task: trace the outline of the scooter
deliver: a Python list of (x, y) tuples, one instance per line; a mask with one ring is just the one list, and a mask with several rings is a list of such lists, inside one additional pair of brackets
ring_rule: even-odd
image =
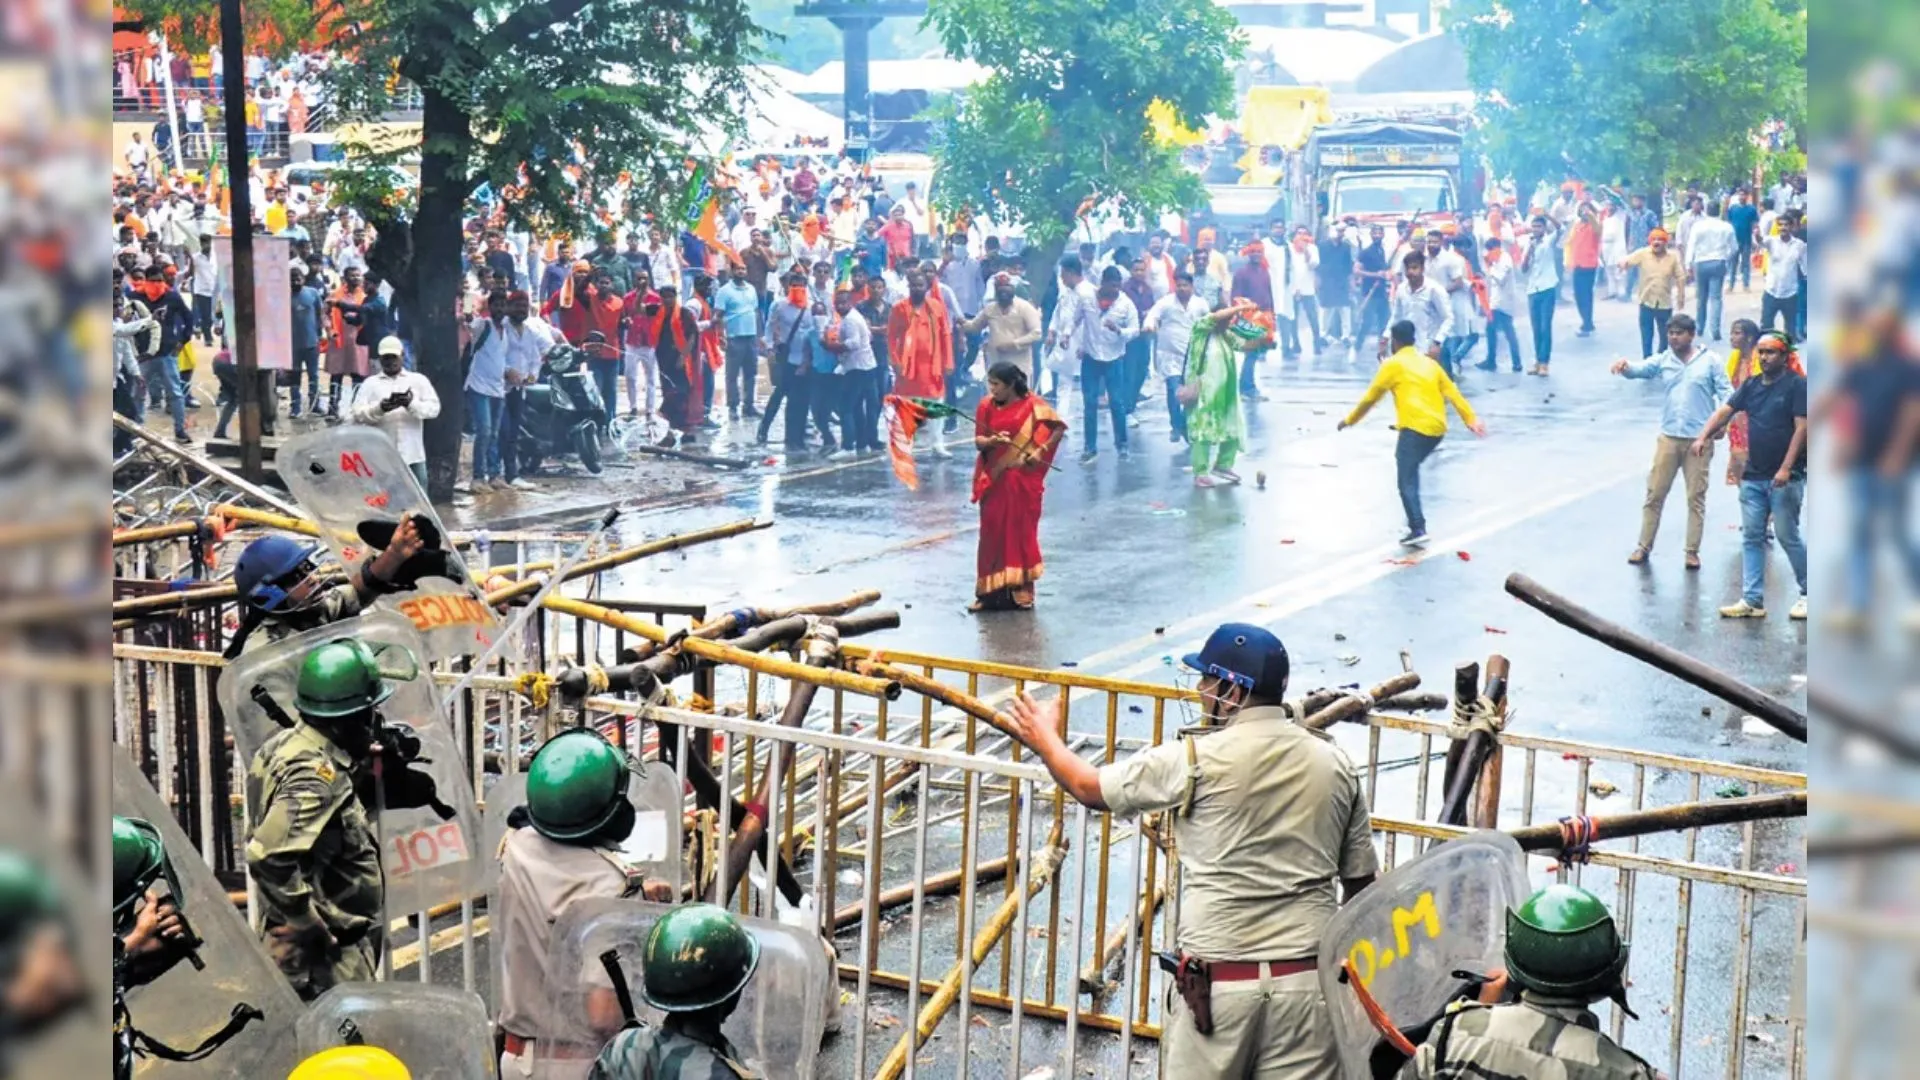
[(607, 410), (581, 351), (565, 343), (553, 346), (543, 355), (539, 381), (524, 388), (520, 432), (520, 453), (535, 468), (543, 458), (576, 455), (589, 473), (597, 475), (602, 472), (601, 435), (608, 421)]

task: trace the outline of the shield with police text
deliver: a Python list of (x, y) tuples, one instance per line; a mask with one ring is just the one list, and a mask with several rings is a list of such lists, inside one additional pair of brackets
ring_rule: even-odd
[[(817, 934), (756, 917), (740, 916), (741, 923), (760, 942), (760, 962), (722, 1030), (746, 1064), (770, 1080), (812, 1080), (829, 1010), (839, 1007), (833, 995), (829, 955)], [(596, 1054), (617, 1031), (595, 1028), (594, 1019), (608, 1016), (605, 1000), (615, 996), (600, 955), (613, 949), (641, 1019), (658, 1027), (665, 1016), (642, 999), (644, 945), (652, 926), (671, 906), (639, 900), (590, 899), (577, 902), (565, 910), (554, 926), (551, 952), (553, 1015), (547, 1028), (553, 1037), (535, 1042), (535, 1054), (558, 1061)]]
[(305, 1008), (284, 975), (270, 959), (212, 871), (159, 796), (122, 747), (110, 748), (113, 813), (143, 820), (158, 828), (170, 869), (150, 890), (152, 902), (171, 903), (183, 916), (189, 936), (153, 955), (130, 958), (126, 1000), (133, 1028), (175, 1050), (190, 1051), (228, 1024), (240, 1006), (250, 1006), (261, 1014), (201, 1062), (172, 1062), (155, 1055), (136, 1059), (135, 1075), (143, 1080), (167, 1080), (211, 1076), (281, 1077), (297, 1065), (292, 1029)]
[(313, 430), (290, 438), (276, 454), (277, 468), (290, 493), (320, 528), (322, 538), (347, 567), (357, 567), (387, 547), (403, 521), (410, 520), (423, 546), (389, 577), (396, 588), (373, 601), (375, 609), (394, 611), (408, 619), (428, 642), (425, 660), (483, 653), (502, 629), (499, 621), (470, 575), (450, 536), (388, 435), (375, 427), (352, 425)]
[[(479, 880), (481, 823), (466, 762), (440, 709), (438, 692), (420, 659), (422, 638), (409, 621), (392, 612), (375, 611), (282, 639), (239, 656), (223, 671), (218, 688), (222, 709), (232, 726), (240, 759), (250, 763), (269, 739), (298, 720), (295, 689), (301, 664), (312, 648), (348, 637), (369, 646), (392, 693), (378, 708), (383, 747), (377, 789), (371, 761), (356, 765), (356, 787), (370, 816), (375, 813), (382, 846), (388, 911), (406, 914), (471, 897)], [(262, 808), (248, 807), (249, 814), (258, 815)]]
[(1380, 878), (1337, 912), (1323, 935), (1318, 959), (1319, 977), (1338, 1040), (1342, 1074), (1350, 1080), (1371, 1080), (1371, 1056), (1382, 1037), (1375, 1017), (1400, 1030), (1431, 1021), (1464, 986), (1460, 971), (1477, 977), (1502, 966), (1506, 912), (1527, 896), (1524, 854), (1512, 838), (1501, 832), (1483, 831), (1437, 846)]
[(333, 987), (315, 1001), (297, 1025), (299, 1052), (304, 1058), (338, 1046), (363, 1045), (387, 1050), (406, 1066), (410, 1080), (494, 1080), (498, 1072), (485, 1002), (477, 993), (448, 986), (410, 982), (348, 983)]

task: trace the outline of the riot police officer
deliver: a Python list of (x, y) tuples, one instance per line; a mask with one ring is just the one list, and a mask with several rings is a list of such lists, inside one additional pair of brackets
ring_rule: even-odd
[(1060, 733), (1058, 705), (1020, 696), (1011, 710), (1024, 743), (1032, 747), (1064, 790), (1087, 807), (1125, 815), (1168, 810), (1181, 879), (1178, 954), (1161, 957), (1180, 994), (1170, 999), (1163, 1043), (1163, 1075), (1189, 1080), (1240, 1078), (1319, 1080), (1338, 1074), (1336, 1038), (1316, 973), (1319, 941), (1337, 906), (1370, 884), (1378, 870), (1362, 783), (1351, 761), (1327, 736), (1300, 726), (1296, 708), (1283, 701), (1289, 674), (1289, 655), (1275, 634), (1249, 623), (1221, 625), (1185, 664), (1199, 673), (1205, 723), (1197, 730), (1113, 764), (1097, 768), (1067, 748)]
[(392, 686), (382, 678), (372, 650), (356, 639), (343, 638), (317, 646), (306, 654), (297, 678), (295, 704), (299, 722), (269, 739), (251, 761), (247, 784), (251, 831), (246, 850), (250, 873), (260, 892), (268, 951), (303, 1000), (311, 1001), (337, 982), (372, 980), (384, 929), (379, 924), (384, 886), (380, 853), (367, 809), (356, 793), (356, 774), (375, 754), (376, 708), (391, 695)]
[(592, 1080), (753, 1080), (760, 1075), (740, 1062), (738, 1053), (720, 1032), (759, 963), (760, 943), (733, 914), (716, 905), (701, 903), (674, 908), (654, 924), (643, 949), (643, 996), (647, 1003), (669, 1015), (658, 1029), (633, 1019), (601, 1052), (588, 1076)]
[(1589, 891), (1570, 885), (1554, 884), (1540, 890), (1508, 915), (1505, 953), (1509, 983), (1521, 989), (1519, 1002), (1504, 1005), (1458, 1004), (1442, 1018), (1400, 1074), (1403, 1080), (1447, 1080), (1458, 1077), (1504, 1080), (1651, 1080), (1658, 1075), (1648, 1063), (1603, 1035), (1589, 1005), (1606, 997), (1625, 1005), (1623, 976), (1630, 951), (1606, 906)]
[(410, 1072), (398, 1058), (382, 1049), (361, 1044), (329, 1048), (307, 1058), (288, 1076), (286, 1080), (411, 1080)]
[(409, 516), (398, 524), (386, 546), (349, 571), (349, 582), (327, 588), (318, 573), (322, 545), (277, 533), (250, 541), (235, 564), (233, 581), (242, 605), (242, 621), (225, 654), (230, 660), (251, 648), (326, 624), (357, 616), (364, 604), (397, 586), (403, 566), (426, 546), (413, 518)]
[[(633, 832), (636, 812), (626, 793), (632, 772), (628, 758), (595, 730), (577, 727), (557, 734), (537, 751), (528, 769), (525, 806), (509, 817), (510, 829), (501, 845), (501, 874), (496, 947), (502, 950), (503, 968), (497, 1025), (503, 1034), (502, 1076), (574, 1079), (585, 1076), (591, 1060), (565, 1061), (544, 1053), (537, 1065), (532, 1044), (544, 1030), (544, 1013), (553, 999), (549, 947), (552, 928), (568, 906), (582, 899), (644, 895), (661, 902), (673, 899), (669, 883), (646, 879), (621, 859), (618, 846)], [(625, 1022), (613, 992), (602, 990), (588, 996), (587, 1023), (607, 1037)]]
[(125, 999), (125, 991), (154, 980), (181, 957), (177, 954), (167, 958), (167, 945), (181, 941), (185, 934), (185, 922), (171, 900), (162, 901), (150, 891), (164, 871), (166, 855), (158, 830), (144, 820), (114, 816), (111, 825), (114, 942), (113, 979), (114, 1077), (118, 1080), (131, 1078), (136, 1037)]

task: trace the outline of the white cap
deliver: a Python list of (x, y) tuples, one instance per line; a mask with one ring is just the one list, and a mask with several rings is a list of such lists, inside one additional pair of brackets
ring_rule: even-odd
[(404, 347), (402, 341), (396, 336), (390, 335), (385, 337), (377, 344), (377, 356), (404, 356)]

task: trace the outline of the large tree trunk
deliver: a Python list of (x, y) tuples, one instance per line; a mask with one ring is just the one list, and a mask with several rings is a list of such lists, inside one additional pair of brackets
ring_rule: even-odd
[(461, 288), (462, 221), (470, 184), (467, 174), (471, 136), (470, 119), (462, 105), (435, 89), (430, 81), (423, 81), (421, 185), (417, 215), (412, 226), (411, 302), (404, 310), (412, 328), (417, 368), (429, 378), (443, 406), (437, 418), (424, 425), (429, 474), (428, 494), (436, 502), (450, 502), (459, 468), (464, 422), (464, 373), (461, 369), (457, 319)]

